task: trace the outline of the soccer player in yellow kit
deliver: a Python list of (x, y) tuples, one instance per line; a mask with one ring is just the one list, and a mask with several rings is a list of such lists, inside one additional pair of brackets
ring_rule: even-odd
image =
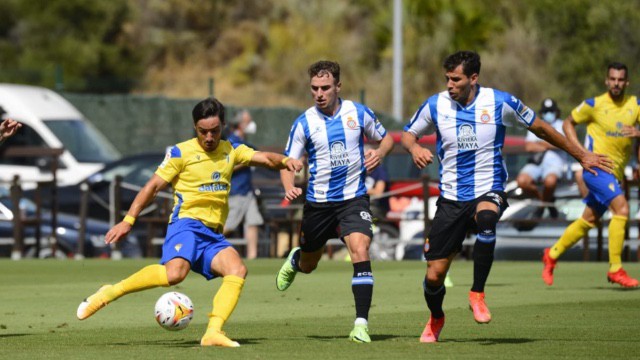
[(225, 124), (224, 107), (216, 98), (208, 98), (197, 104), (193, 110), (192, 114), (197, 137), (178, 144), (171, 148), (153, 176), (138, 194), (123, 221), (116, 225), (106, 234), (105, 241), (109, 244), (116, 242), (130, 232), (136, 218), (146, 205), (153, 200), (158, 192), (172, 184), (175, 204), (169, 221), (160, 264), (150, 265), (114, 285), (105, 285), (82, 302), (77, 310), (77, 318), (84, 320), (111, 302), (126, 294), (156, 287), (176, 285), (185, 279), (191, 269), (209, 280), (219, 276), (223, 277), (222, 283), (213, 300), (213, 309), (206, 332), (200, 341), (202, 346), (238, 347), (238, 343), (228, 338), (222, 331), (222, 326), (236, 307), (247, 274), (247, 270), (238, 253), (224, 237), (223, 229), (228, 213), (228, 197), (234, 165), (262, 166), (277, 170), (299, 171), (302, 167), (301, 161), (275, 153), (255, 151), (244, 145), (233, 146), (229, 141), (220, 139)]
[(564, 122), (563, 127), (566, 137), (576, 145), (580, 145), (575, 130), (575, 125), (585, 123), (587, 127), (586, 147), (595, 153), (606, 154), (614, 162), (613, 175), (597, 169), (597, 176), (587, 172), (582, 173), (589, 192), (584, 199), (586, 207), (581, 217), (568, 226), (564, 233), (552, 247), (545, 249), (543, 257), (544, 268), (542, 274), (544, 282), (548, 285), (553, 285), (553, 274), (558, 258), (586, 234), (607, 209), (611, 210), (613, 216), (609, 225), (609, 260), (610, 266), (607, 276), (609, 282), (619, 284), (624, 287), (638, 287), (638, 280), (628, 276), (622, 266), (621, 255), (623, 247), (625, 229), (629, 214), (629, 206), (620, 185), (624, 178), (624, 169), (629, 160), (632, 146), (632, 137), (640, 137), (640, 132), (635, 127), (640, 121), (640, 109), (638, 99), (634, 96), (625, 95), (625, 89), (628, 85), (628, 69), (623, 63), (611, 63), (608, 67), (606, 83), (608, 92), (597, 97), (586, 100), (573, 110), (570, 115)]

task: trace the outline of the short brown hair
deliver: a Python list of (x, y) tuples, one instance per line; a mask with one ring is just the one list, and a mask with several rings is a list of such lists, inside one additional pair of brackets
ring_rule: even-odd
[(328, 73), (332, 75), (337, 84), (340, 80), (340, 66), (337, 62), (322, 60), (313, 64), (309, 67), (308, 72), (310, 78)]

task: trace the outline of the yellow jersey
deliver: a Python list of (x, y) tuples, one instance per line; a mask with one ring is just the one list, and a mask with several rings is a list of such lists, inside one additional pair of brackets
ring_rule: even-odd
[(625, 95), (621, 101), (614, 103), (608, 92), (599, 96), (583, 101), (579, 106), (572, 110), (571, 115), (576, 123), (587, 123), (587, 133), (585, 141), (586, 148), (595, 153), (607, 155), (614, 163), (614, 174), (619, 181), (624, 180), (624, 169), (630, 159), (630, 152), (633, 142), (633, 138), (625, 137), (621, 132), (623, 125), (635, 126), (640, 120), (640, 107), (636, 96)]
[(234, 148), (230, 141), (222, 140), (214, 151), (206, 152), (199, 144), (197, 138), (192, 139), (178, 144), (168, 150), (164, 160), (158, 168), (155, 174), (171, 184), (174, 190), (174, 207), (168, 223), (184, 218), (189, 218), (199, 220), (206, 226), (221, 233), (228, 215), (228, 197), (233, 170), (235, 165), (248, 165), (256, 151), (244, 145), (240, 145)]

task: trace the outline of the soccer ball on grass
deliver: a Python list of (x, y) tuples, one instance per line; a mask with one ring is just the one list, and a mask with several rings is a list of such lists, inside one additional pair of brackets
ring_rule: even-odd
[(194, 309), (192, 301), (184, 294), (177, 292), (169, 292), (162, 295), (155, 304), (155, 317), (159, 325), (168, 330), (181, 330), (187, 327), (193, 318), (193, 313)]

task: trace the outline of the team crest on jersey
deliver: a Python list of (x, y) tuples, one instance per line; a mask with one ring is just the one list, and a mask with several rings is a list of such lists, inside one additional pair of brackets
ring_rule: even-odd
[(342, 141), (337, 141), (330, 144), (330, 162), (332, 168), (337, 167), (344, 166), (348, 166), (350, 163), (348, 155), (346, 151), (345, 145)]
[(426, 253), (430, 250), (430, 246), (429, 239), (428, 237), (426, 238), (425, 239), (424, 248), (424, 252)]
[(347, 126), (351, 129), (357, 129), (357, 123), (352, 117), (348, 117), (347, 124)]
[(606, 132), (606, 136), (613, 137), (624, 137), (624, 134), (621, 132), (623, 127), (623, 123), (621, 122), (616, 122), (616, 127), (617, 131), (608, 131)]
[(175, 252), (179, 252), (182, 246), (183, 246), (181, 243), (176, 245), (175, 244), (174, 249), (177, 251)]
[(361, 218), (366, 221), (372, 222), (372, 219), (371, 214), (365, 211), (361, 211), (360, 214)]
[(220, 179), (220, 173), (216, 171), (214, 172), (213, 172), (211, 177), (213, 181), (219, 181)]
[(491, 116), (490, 116), (488, 111), (483, 109), (482, 114), (480, 117), (481, 122), (483, 123), (487, 123), (491, 120)]
[(458, 137), (457, 141), (459, 150), (473, 150), (478, 149), (478, 144), (477, 137), (472, 126), (468, 124), (462, 124), (458, 129)]
[(608, 187), (613, 193), (615, 190), (615, 188), (614, 183), (610, 183)]

